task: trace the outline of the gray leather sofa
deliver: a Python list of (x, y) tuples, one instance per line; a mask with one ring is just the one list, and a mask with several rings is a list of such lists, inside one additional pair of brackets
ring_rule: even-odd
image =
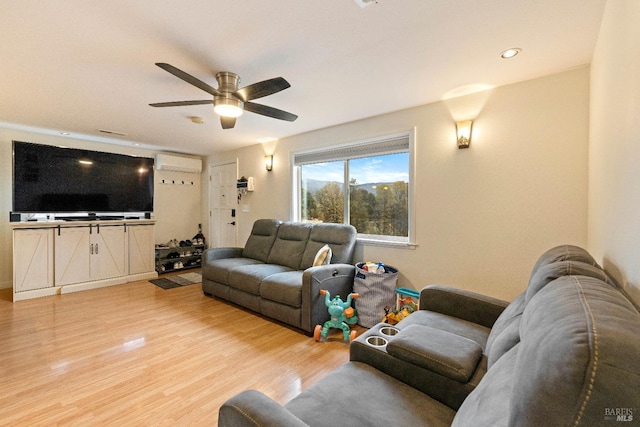
[(377, 325), (351, 343), (349, 361), (283, 406), (258, 391), (249, 390), (232, 397), (219, 410), (219, 426), (378, 426), (394, 425), (447, 426), (598, 426), (617, 421), (638, 421), (640, 407), (640, 312), (584, 249), (566, 245), (552, 249), (541, 256), (534, 268), (527, 289), (510, 304), (470, 292), (441, 286), (429, 286), (421, 291), (420, 309), (393, 327), (385, 324)]
[[(260, 219), (255, 222), (244, 248), (214, 248), (206, 250), (202, 257), (202, 289), (205, 294), (226, 300), (271, 318), (293, 326), (311, 334), (317, 324), (322, 324), (330, 318), (319, 289), (326, 289), (332, 294), (344, 297), (352, 291), (355, 268), (352, 264), (357, 233), (353, 226), (338, 224), (282, 222), (274, 219)], [(313, 266), (317, 254), (327, 244), (332, 252), (330, 264)]]

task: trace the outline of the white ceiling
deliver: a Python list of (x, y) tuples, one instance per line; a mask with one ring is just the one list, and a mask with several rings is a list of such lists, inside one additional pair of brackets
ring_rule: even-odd
[[(257, 143), (259, 137), (281, 138), (431, 102), (482, 88), (498, 86), (554, 73), (590, 63), (606, 0), (378, 0), (377, 4), (361, 9), (354, 0), (66, 0), (62, 1), (0, 0), (0, 127), (30, 127), (72, 133), (72, 137), (105, 139), (99, 128), (128, 134), (124, 137), (111, 137), (111, 142), (129, 145), (135, 142), (164, 150), (203, 155)], [(150, 108), (152, 102), (207, 99), (209, 95), (153, 65), (165, 61), (216, 87), (215, 72), (232, 71), (241, 75), (241, 87), (277, 76), (287, 78), (292, 88), (256, 101), (297, 114), (296, 122), (285, 122), (245, 112), (232, 130), (222, 130), (211, 105), (164, 108)], [(521, 54), (510, 60), (500, 59), (499, 52), (511, 47), (523, 48)], [(205, 124), (193, 124), (188, 116), (202, 116)]]

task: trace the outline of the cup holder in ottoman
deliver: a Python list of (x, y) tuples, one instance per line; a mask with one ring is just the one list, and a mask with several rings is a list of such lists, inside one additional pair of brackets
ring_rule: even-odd
[(374, 335), (370, 336), (366, 338), (366, 343), (371, 346), (374, 347), (379, 348), (383, 348), (388, 344), (388, 340), (385, 338), (380, 336)]
[(380, 328), (380, 332), (381, 334), (386, 336), (391, 337), (395, 336), (400, 330), (392, 326), (384, 326)]

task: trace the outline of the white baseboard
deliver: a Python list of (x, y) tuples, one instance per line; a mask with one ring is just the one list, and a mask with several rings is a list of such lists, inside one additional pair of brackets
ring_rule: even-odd
[[(51, 287), (20, 292), (14, 292), (13, 297), (13, 302), (46, 296), (58, 295), (111, 286), (123, 284), (140, 280), (146, 280), (159, 277), (156, 271), (149, 272), (96, 281), (68, 285)], [(9, 283), (9, 288), (12, 288), (12, 283)]]

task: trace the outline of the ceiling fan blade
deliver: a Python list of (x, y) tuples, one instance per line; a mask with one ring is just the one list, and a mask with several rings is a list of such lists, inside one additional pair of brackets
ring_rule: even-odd
[(211, 86), (206, 83), (187, 73), (169, 64), (165, 63), (155, 63), (159, 67), (190, 84), (199, 88), (208, 93), (212, 95), (220, 95), (220, 92)]
[(239, 98), (244, 102), (270, 95), (291, 87), (290, 84), (281, 76), (249, 85), (234, 92), (233, 95)]
[(223, 129), (229, 129), (234, 128), (236, 122), (236, 118), (234, 117), (228, 117), (220, 116), (221, 124)]
[(213, 104), (213, 100), (194, 100), (192, 101), (181, 101), (169, 102), (153, 103), (149, 104), (150, 106), (155, 107), (166, 107), (181, 106), (196, 105), (200, 105)]
[(298, 116), (294, 114), (272, 107), (267, 106), (251, 102), (244, 102), (244, 110), (252, 112), (258, 114), (278, 119), (292, 122), (296, 120)]

